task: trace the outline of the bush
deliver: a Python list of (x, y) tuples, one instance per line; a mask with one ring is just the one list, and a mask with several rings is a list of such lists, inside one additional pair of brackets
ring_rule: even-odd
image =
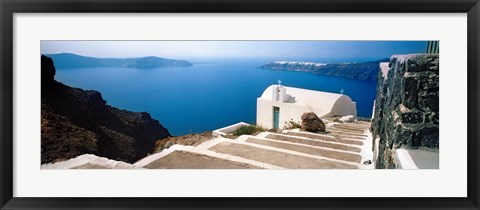
[(299, 122), (292, 121), (294, 120), (292, 118), (291, 120), (285, 123), (284, 129), (292, 129), (301, 128), (301, 123)]
[(233, 135), (237, 136), (246, 135), (251, 135), (257, 132), (262, 132), (266, 130), (262, 128), (262, 127), (250, 125), (246, 126), (242, 126), (238, 129), (233, 132)]
[(274, 128), (270, 129), (267, 131), (270, 132), (274, 133), (278, 132), (278, 130)]

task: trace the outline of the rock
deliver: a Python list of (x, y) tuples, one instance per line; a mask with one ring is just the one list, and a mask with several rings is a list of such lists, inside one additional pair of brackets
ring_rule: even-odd
[(435, 149), (439, 149), (439, 71), (438, 67), (439, 63), (438, 54), (410, 54), (406, 55), (395, 55), (391, 57), (389, 65), (388, 78), (379, 73), (377, 84), (377, 93), (374, 110), (374, 116), (371, 130), (374, 138), (380, 138), (378, 149), (378, 159), (375, 160), (376, 168), (396, 168), (395, 163), (392, 162), (394, 150), (401, 147), (414, 148), (418, 147)]
[(344, 116), (339, 119), (340, 122), (345, 123), (350, 123), (355, 121), (355, 116), (351, 115), (346, 115), (348, 116)]
[(42, 64), (41, 115), (41, 158), (42, 164), (60, 160), (73, 158), (79, 155), (89, 153), (108, 158), (132, 163), (143, 157), (154, 148), (155, 141), (169, 137), (171, 133), (146, 112), (133, 112), (109, 106), (98, 91), (86, 91), (79, 88), (70, 87), (54, 80), (55, 68), (52, 59), (42, 55)]
[(418, 106), (425, 110), (430, 110), (435, 112), (439, 112), (439, 97), (438, 88), (436, 93), (426, 93), (420, 96), (420, 102), (419, 100)]
[(402, 123), (412, 124), (416, 124), (423, 123), (424, 117), (423, 118), (423, 113), (417, 112), (406, 112), (401, 114), (401, 119)]
[(167, 142), (164, 146), (164, 148), (169, 148), (174, 145), (172, 142)]
[(428, 119), (428, 122), (431, 122), (436, 125), (439, 125), (439, 118), (438, 114), (437, 114), (434, 112), (431, 113), (431, 114), (426, 117), (426, 122)]
[(420, 146), (431, 148), (438, 148), (439, 146), (439, 127), (435, 125), (425, 126), (420, 132), (421, 138), (421, 144)]
[(301, 127), (302, 130), (313, 132), (317, 132), (322, 131), (320, 132), (325, 132), (325, 125), (322, 121), (315, 113), (311, 112), (307, 113), (304, 113), (301, 117), (302, 122)]
[(373, 162), (371, 160), (367, 160), (362, 163), (365, 165), (369, 165)]
[(56, 70), (53, 64), (53, 60), (50, 58), (42, 55), (41, 58), (41, 85), (43, 86), (47, 86), (54, 82), (54, 77)]
[(417, 102), (418, 92), (419, 88), (418, 87), (418, 79), (414, 77), (406, 77), (403, 81), (403, 92), (404, 94), (402, 95), (403, 99), (403, 103), (405, 107), (410, 108), (408, 109), (414, 108)]
[(437, 71), (438, 74), (439, 60), (438, 54), (417, 54), (415, 55), (409, 55), (408, 58), (408, 72), (414, 72), (433, 71)]
[(156, 153), (160, 152), (164, 149), (166, 149), (169, 142), (173, 144), (178, 145), (196, 146), (204, 142), (212, 139), (215, 138), (212, 133), (211, 131), (201, 133), (189, 134), (181, 136), (171, 136), (164, 139), (159, 140), (155, 142), (155, 147), (152, 151), (152, 153)]

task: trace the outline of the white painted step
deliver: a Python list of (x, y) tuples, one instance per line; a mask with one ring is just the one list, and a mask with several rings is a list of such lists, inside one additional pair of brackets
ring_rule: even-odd
[(360, 146), (356, 145), (344, 144), (344, 143), (314, 139), (309, 138), (305, 137), (295, 136), (277, 133), (273, 133), (267, 132), (261, 136), (257, 135), (257, 137), (261, 137), (268, 139), (283, 141), (302, 144), (307, 145), (328, 148), (335, 149), (354, 152), (360, 152), (361, 148)]
[(308, 154), (317, 156), (321, 158), (329, 158), (337, 160), (353, 162), (354, 163), (360, 163), (362, 158), (358, 152), (354, 152), (323, 147), (302, 144), (284, 141), (275, 140), (255, 137), (251, 137), (247, 138), (245, 142), (277, 148)]
[(358, 168), (359, 164), (348, 161), (339, 160), (331, 158), (314, 155), (291, 150), (247, 142), (235, 140), (225, 140), (207, 149), (216, 152), (244, 158), (274, 165), (285, 168), (302, 168), (331, 169), (335, 168), (340, 169), (354, 169)]
[(299, 131), (287, 131), (286, 133), (287, 135), (303, 137), (320, 140), (335, 142), (352, 145), (363, 145), (363, 139), (355, 138), (350, 138), (352, 137), (346, 138), (346, 137), (323, 134), (314, 133)]
[(91, 154), (84, 154), (68, 160), (54, 163), (50, 163), (41, 165), (41, 169), (135, 169), (139, 167), (133, 165), (125, 162), (113, 160), (107, 158), (101, 157)]
[[(257, 169), (261, 168), (268, 169), (282, 169), (282, 167), (275, 166), (270, 164), (247, 159), (226, 154), (219, 153), (209, 150), (207, 150), (202, 147), (196, 147), (180, 145), (173, 145), (173, 146), (159, 153), (147, 157), (135, 163), (135, 166), (153, 169), (157, 168), (160, 169), (170, 168), (185, 169)], [(222, 141), (215, 140), (209, 143), (217, 144)]]

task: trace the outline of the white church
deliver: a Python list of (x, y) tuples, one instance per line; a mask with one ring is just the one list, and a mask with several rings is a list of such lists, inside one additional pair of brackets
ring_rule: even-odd
[(271, 128), (278, 128), (282, 129), (289, 121), (300, 122), (302, 114), (309, 112), (313, 112), (320, 118), (324, 118), (336, 116), (341, 116), (352, 115), (356, 117), (356, 103), (351, 100), (347, 95), (331, 93), (298, 88), (283, 86), (280, 80), (278, 85), (270, 85), (257, 100), (257, 110), (256, 121), (257, 125), (270, 129)]

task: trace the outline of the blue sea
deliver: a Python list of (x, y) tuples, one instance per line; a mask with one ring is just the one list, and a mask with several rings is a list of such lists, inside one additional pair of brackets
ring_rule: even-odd
[(257, 69), (260, 65), (275, 61), (267, 59), (211, 59), (206, 61), (215, 63), (196, 63), (193, 59), (194, 67), (162, 68), (155, 69), (107, 68), (57, 69), (56, 80), (70, 86), (90, 90), (98, 90), (109, 105), (132, 111), (142, 112), (147, 111), (175, 136), (212, 130), (242, 121), (253, 124), (256, 120), (256, 100), (268, 86), (281, 80), (283, 85), (329, 92), (339, 93), (341, 89), (356, 102), (358, 115), (362, 117), (371, 117), (373, 104), (376, 92), (376, 83), (371, 81), (355, 80), (337, 77), (331, 77), (302, 72)]

